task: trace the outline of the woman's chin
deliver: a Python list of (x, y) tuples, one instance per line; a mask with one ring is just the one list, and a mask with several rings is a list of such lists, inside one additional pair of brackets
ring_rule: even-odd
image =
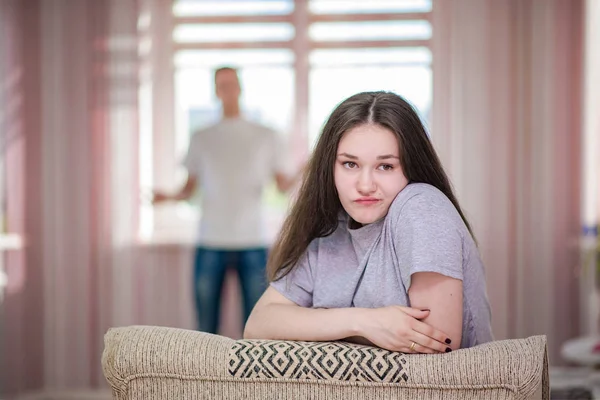
[(385, 216), (385, 213), (377, 212), (360, 212), (358, 213), (353, 213), (354, 215), (350, 214), (353, 220), (363, 225), (367, 225), (378, 221)]

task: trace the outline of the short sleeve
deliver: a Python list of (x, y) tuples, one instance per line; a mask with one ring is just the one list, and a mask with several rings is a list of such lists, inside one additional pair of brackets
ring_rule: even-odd
[(293, 167), (290, 149), (285, 138), (273, 131), (273, 133), (272, 169), (272, 174), (282, 174), (289, 177), (293, 176)]
[(188, 149), (188, 150), (183, 160), (182, 164), (190, 175), (199, 176), (201, 171), (201, 148), (200, 137), (198, 133), (197, 133), (192, 136)]
[(292, 270), (282, 278), (271, 282), (272, 287), (289, 300), (303, 307), (312, 307), (313, 303), (313, 296), (314, 282), (313, 271), (311, 267), (311, 261), (315, 247), (314, 241), (311, 244)]
[(425, 191), (415, 195), (408, 199), (398, 212), (393, 238), (399, 264), (401, 278), (406, 289), (410, 287), (412, 274), (419, 272), (433, 272), (461, 280), (463, 279), (463, 230), (464, 226), (461, 218), (454, 206), (441, 192), (433, 191)]

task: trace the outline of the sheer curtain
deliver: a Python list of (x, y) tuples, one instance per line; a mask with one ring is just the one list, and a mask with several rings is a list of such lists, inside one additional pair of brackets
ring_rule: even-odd
[[(39, 169), (40, 148), (39, 143), (40, 120), (39, 81), (39, 12), (32, 1), (7, 0), (0, 2), (0, 102), (1, 117), (0, 122), (2, 150), (0, 157), (4, 165), (4, 193), (6, 197), (7, 227), (12, 232), (23, 235), (27, 232), (27, 248), (39, 246), (40, 228), (31, 222), (40, 216), (40, 206), (27, 198), (37, 199), (40, 192), (38, 174), (26, 180), (26, 171)], [(1, 397), (21, 391), (25, 388), (40, 389), (43, 385), (43, 369), (39, 361), (43, 353), (43, 302), (40, 296), (43, 284), (41, 265), (29, 268), (33, 264), (41, 260), (42, 254), (28, 254), (23, 250), (13, 250), (6, 252), (0, 252), (7, 279), (1, 306), (0, 323), (0, 393)]]
[[(13, 59), (12, 69), (22, 74), (21, 83), (7, 97), (23, 97), (23, 105), (14, 120), (23, 130), (23, 168), (10, 169), (9, 175), (25, 183), (23, 188), (11, 189), (11, 193), (23, 194), (24, 210), (11, 209), (12, 219), (23, 219), (24, 250), (7, 258), (7, 269), (9, 285), (3, 305), (2, 360), (2, 392), (8, 395), (39, 390), (92, 387), (102, 385), (100, 361), (103, 333), (112, 322), (114, 283), (127, 278), (118, 276), (119, 249), (132, 239), (137, 227), (137, 155), (138, 49), (137, 42), (138, 4), (137, 0), (52, 0), (7, 0), (1, 2), (0, 15), (2, 19), (1, 60)], [(1, 76), (4, 86), (8, 75)]]
[(577, 281), (580, 187), (581, 91), (583, 5), (581, 0), (548, 0), (540, 1), (502, 0), (444, 0), (434, 2), (434, 93), (433, 136), (444, 163), (449, 170), (461, 201), (474, 226), (487, 270), (488, 288), (493, 310), (493, 329), (498, 339), (541, 334), (548, 335), (552, 361), (559, 362), (558, 350), (561, 343), (578, 333), (578, 309)]
[[(155, 141), (157, 131), (171, 129), (172, 113), (168, 112), (170, 58), (164, 48), (170, 34), (167, 18), (170, 14), (171, 0), (2, 0), (0, 4), (0, 69), (10, 73), (0, 75), (3, 91), (0, 99), (2, 107), (13, 98), (23, 98), (9, 121), (2, 120), (3, 129), (8, 124), (20, 130), (21, 139), (11, 146), (9, 208), (12, 229), (25, 236), (25, 248), (8, 254), (6, 266), (8, 285), (2, 305), (0, 397), (32, 392), (53, 393), (106, 387), (100, 364), (104, 333), (112, 326), (140, 324), (194, 328), (191, 274), (191, 249), (185, 246), (143, 246), (136, 242), (139, 219), (139, 142), (140, 123), (146, 124), (142, 130)], [(139, 120), (140, 73), (151, 88), (150, 114)], [(153, 148), (170, 151), (158, 143)], [(227, 331), (240, 330), (237, 325)]]

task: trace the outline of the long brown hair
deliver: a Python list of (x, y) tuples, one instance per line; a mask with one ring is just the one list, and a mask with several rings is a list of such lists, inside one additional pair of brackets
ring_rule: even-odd
[(395, 134), (398, 140), (400, 155), (400, 161), (404, 174), (410, 183), (420, 182), (430, 184), (443, 192), (454, 205), (471, 234), (471, 228), (459, 205), (446, 174), (417, 113), (410, 104), (398, 95), (388, 92), (363, 92), (350, 97), (338, 105), (330, 116), (323, 129), (306, 169), (300, 190), (288, 216), (285, 221), (269, 257), (267, 271), (269, 281), (279, 279), (289, 273), (314, 239), (332, 234), (338, 226), (338, 215), (342, 208), (334, 182), (334, 167), (338, 145), (344, 133), (357, 126), (364, 124), (377, 124), (388, 129)]

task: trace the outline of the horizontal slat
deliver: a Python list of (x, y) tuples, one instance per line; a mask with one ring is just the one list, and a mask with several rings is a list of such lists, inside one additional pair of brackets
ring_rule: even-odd
[(429, 20), (431, 13), (366, 13), (364, 14), (310, 14), (310, 22), (354, 22), (377, 21), (389, 21), (400, 20), (404, 21), (409, 20)]
[[(397, 20), (401, 21), (414, 20), (430, 20), (432, 13), (368, 13), (364, 14), (310, 14), (309, 19), (310, 22), (354, 22), (377, 21), (392, 21)], [(174, 20), (175, 25), (180, 24), (209, 24), (232, 23), (270, 23), (293, 22), (293, 14), (288, 15), (258, 15), (236, 16), (217, 16), (175, 17)]]
[[(312, 42), (309, 44), (311, 49), (373, 48), (406, 47), (428, 47), (432, 44), (430, 40), (377, 40), (373, 41), (334, 41)], [(293, 48), (293, 41), (275, 41), (273, 42), (227, 42), (223, 43), (219, 42), (211, 43), (175, 43), (174, 46), (175, 51), (184, 50), (231, 49), (260, 49)]]
[(311, 68), (318, 68), (319, 70), (330, 69), (363, 68), (367, 68), (375, 66), (379, 67), (383, 67), (387, 66), (392, 67), (430, 67), (433, 65), (431, 63), (421, 62), (413, 62), (391, 61), (376, 61), (378, 62), (366, 63), (344, 63), (339, 65), (331, 64), (311, 64)]
[(310, 47), (314, 49), (345, 49), (368, 48), (372, 48), (374, 47), (379, 48), (402, 47), (428, 47), (432, 44), (430, 40), (361, 40), (357, 41), (343, 41), (311, 42)]
[(271, 23), (292, 22), (292, 15), (250, 15), (246, 16), (215, 16), (193, 17), (174, 17), (174, 24), (210, 24), (233, 23)]
[(272, 42), (228, 42), (224, 43), (218, 42), (206, 42), (198, 43), (200, 42), (188, 43), (174, 43), (174, 51), (185, 50), (196, 50), (223, 49), (227, 50), (234, 49), (287, 49), (292, 48), (292, 41), (274, 41)]
[[(385, 66), (396, 67), (428, 67), (432, 68), (432, 63), (420, 62), (385, 61), (377, 61), (379, 62), (367, 63), (346, 63), (338, 65), (330, 64), (311, 64), (311, 68), (326, 69), (353, 68), (367, 68), (375, 65), (379, 67)], [(270, 62), (268, 63), (260, 63), (252, 64), (252, 68), (263, 67), (267, 67), (271, 68), (276, 67), (288, 67), (295, 64), (292, 62)], [(180, 63), (176, 65), (176, 68), (181, 69), (191, 68), (206, 67), (206, 65), (192, 63), (191, 61), (187, 63)]]
[(333, 41), (311, 42), (311, 48), (315, 49), (352, 48), (383, 48), (414, 47), (430, 47), (430, 40), (368, 40), (366, 41)]

